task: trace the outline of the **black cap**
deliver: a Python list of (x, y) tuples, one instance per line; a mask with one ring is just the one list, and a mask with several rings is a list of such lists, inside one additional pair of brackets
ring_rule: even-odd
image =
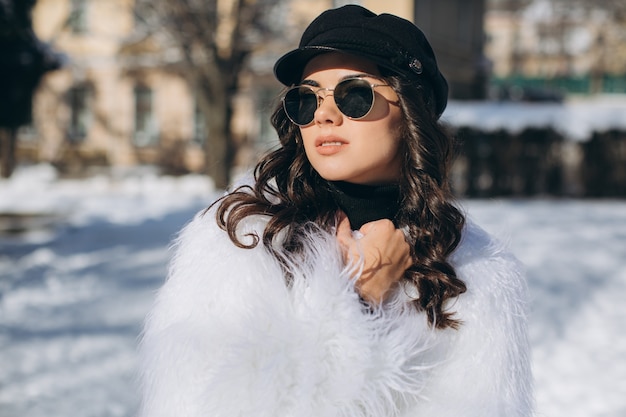
[(310, 24), (303, 34), (298, 48), (282, 56), (274, 65), (274, 74), (279, 81), (288, 86), (300, 82), (303, 70), (308, 61), (314, 57), (327, 52), (342, 52), (366, 58), (387, 69), (410, 80), (429, 85), (433, 91), (437, 114), (441, 115), (446, 108), (448, 92), (448, 84), (438, 68), (434, 53), (423, 32), (410, 21), (390, 14), (376, 14), (358, 5), (348, 5), (342, 7), (325, 11)]

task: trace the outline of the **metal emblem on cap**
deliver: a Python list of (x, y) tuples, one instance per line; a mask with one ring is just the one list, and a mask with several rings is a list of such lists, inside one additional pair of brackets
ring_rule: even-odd
[(416, 58), (412, 58), (409, 63), (409, 68), (410, 66), (411, 70), (417, 74), (421, 74), (423, 70), (423, 69), (421, 61)]

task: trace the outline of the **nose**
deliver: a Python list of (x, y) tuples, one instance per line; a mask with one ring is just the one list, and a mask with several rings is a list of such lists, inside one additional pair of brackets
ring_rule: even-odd
[(334, 89), (325, 88), (317, 91), (316, 94), (318, 98), (318, 106), (314, 115), (314, 122), (317, 124), (324, 124), (326, 123), (337, 124), (341, 122), (342, 115), (335, 103), (334, 98)]

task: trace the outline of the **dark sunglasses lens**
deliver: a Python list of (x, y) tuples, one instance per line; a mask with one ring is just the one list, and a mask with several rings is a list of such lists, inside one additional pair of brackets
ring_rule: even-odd
[(307, 125), (313, 121), (315, 112), (317, 108), (317, 96), (309, 87), (296, 87), (289, 90), (284, 97), (283, 102), (284, 109), (288, 117), (295, 123), (299, 125)]
[(369, 83), (365, 80), (358, 79), (341, 81), (336, 87), (334, 93), (334, 98), (338, 108), (345, 115), (354, 119), (358, 119), (367, 115), (373, 106), (374, 95), (373, 90)]

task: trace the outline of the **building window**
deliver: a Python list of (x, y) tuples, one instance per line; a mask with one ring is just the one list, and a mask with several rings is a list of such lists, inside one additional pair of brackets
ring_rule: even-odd
[(194, 127), (193, 134), (193, 143), (203, 146), (207, 139), (206, 118), (199, 104), (199, 100), (196, 96), (194, 107), (194, 111), (193, 126)]
[(134, 144), (137, 146), (148, 146), (155, 145), (158, 140), (156, 125), (153, 110), (153, 93), (151, 89), (144, 86), (137, 86), (134, 90), (135, 116), (134, 139)]
[(69, 25), (73, 33), (78, 34), (86, 33), (88, 28), (87, 21), (87, 0), (71, 0), (71, 12), (69, 21)]
[(88, 133), (91, 122), (91, 115), (90, 104), (91, 90), (88, 86), (83, 85), (72, 87), (68, 92), (68, 98), (70, 110), (70, 120), (68, 132), (68, 137), (71, 142), (80, 142), (84, 140)]

